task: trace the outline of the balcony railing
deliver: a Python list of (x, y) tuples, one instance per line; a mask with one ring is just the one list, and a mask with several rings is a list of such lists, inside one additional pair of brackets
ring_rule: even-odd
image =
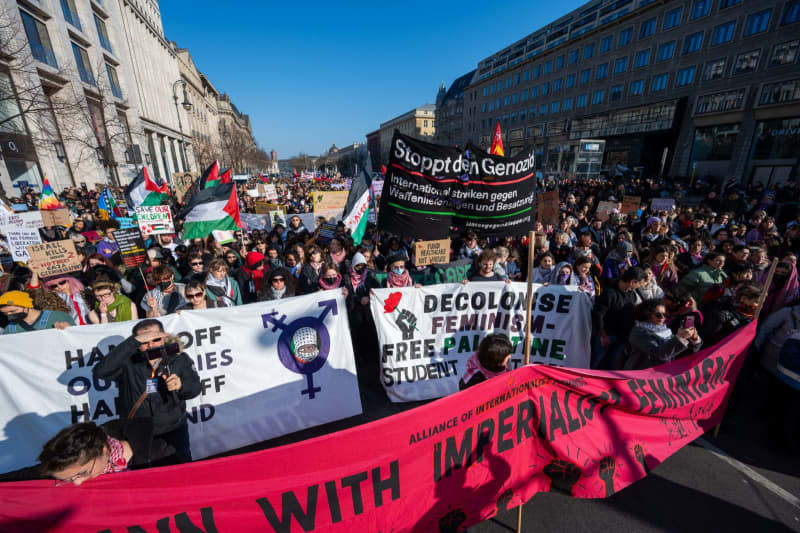
[(110, 85), (113, 96), (121, 100), (123, 99), (123, 95), (122, 90), (118, 85), (111, 83)]
[(45, 47), (42, 45), (31, 42), (30, 44), (33, 56), (37, 60), (50, 66), (54, 68), (59, 68), (53, 50)]
[(65, 20), (73, 26), (82, 32), (82, 27), (77, 13), (72, 11), (71, 10), (67, 1), (68, 0), (61, 0), (61, 5)]
[(78, 66), (79, 76), (82, 81), (88, 84), (96, 87), (96, 82), (92, 72), (79, 65)]

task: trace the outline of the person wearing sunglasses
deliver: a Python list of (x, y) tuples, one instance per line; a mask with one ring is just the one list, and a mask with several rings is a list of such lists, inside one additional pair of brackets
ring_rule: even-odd
[(146, 313), (148, 318), (154, 318), (175, 312), (179, 308), (186, 303), (184, 296), (184, 284), (174, 282), (175, 276), (173, 271), (166, 265), (161, 265), (154, 268), (152, 273), (154, 282), (158, 285), (156, 287), (146, 292), (140, 303), (141, 307)]
[[(85, 325), (89, 323), (88, 316), (91, 309), (89, 302), (90, 296), (83, 284), (75, 277), (68, 275), (59, 275), (49, 277), (43, 280), (44, 285), (46, 289), (56, 294), (66, 305), (69, 310), (70, 315), (75, 325)], [(38, 275), (34, 272), (31, 281), (31, 287), (38, 282)]]
[(665, 303), (660, 299), (650, 299), (643, 302), (636, 307), (634, 311), (635, 324), (629, 335), (624, 366), (624, 370), (637, 370), (650, 368), (673, 360), (685, 352), (692, 353), (700, 349), (702, 341), (695, 327), (680, 327), (674, 335), (666, 323), (667, 317), (667, 311)]
[(179, 313), (184, 310), (199, 310), (223, 307), (229, 307), (219, 298), (215, 299), (209, 296), (208, 286), (201, 281), (195, 280), (191, 280), (186, 285), (184, 295), (187, 303), (181, 306), (177, 311)]
[(258, 295), (258, 301), (264, 301), (284, 299), (295, 296), (296, 292), (295, 287), (295, 279), (286, 267), (281, 267), (276, 269), (269, 271)]

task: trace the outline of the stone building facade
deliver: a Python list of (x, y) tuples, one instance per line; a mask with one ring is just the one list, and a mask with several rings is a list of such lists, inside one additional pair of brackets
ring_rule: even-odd
[(395, 129), (399, 130), (402, 133), (422, 140), (433, 141), (436, 130), (435, 120), (436, 104), (425, 104), (387, 121), (380, 124), (380, 145), (381, 163), (384, 164), (388, 163), (391, 140)]

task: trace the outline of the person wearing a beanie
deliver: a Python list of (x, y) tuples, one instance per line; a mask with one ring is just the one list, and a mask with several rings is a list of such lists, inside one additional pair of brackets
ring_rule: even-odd
[(0, 311), (5, 317), (7, 324), (3, 329), (2, 334), (7, 334), (56, 328), (63, 329), (74, 325), (72, 318), (64, 312), (48, 310), (41, 311), (34, 308), (33, 299), (24, 291), (9, 291), (0, 296)]
[(636, 266), (639, 264), (633, 256), (633, 246), (628, 240), (622, 240), (617, 243), (616, 248), (609, 253), (603, 266), (602, 278), (613, 279), (619, 278), (620, 274), (632, 266)]

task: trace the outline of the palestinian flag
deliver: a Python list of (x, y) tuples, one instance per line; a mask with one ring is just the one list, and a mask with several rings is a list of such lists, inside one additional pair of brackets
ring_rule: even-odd
[(367, 160), (367, 164), (352, 181), (345, 208), (343, 222), (346, 228), (350, 229), (353, 240), (356, 247), (360, 244), (366, 229), (369, 213), (371, 201), (370, 189), (371, 181), (371, 168), (368, 155)]
[(235, 184), (227, 183), (200, 190), (193, 195), (186, 208), (176, 217), (183, 220), (183, 228), (182, 239), (205, 238), (215, 230), (237, 231), (241, 229), (241, 223)]
[(219, 161), (215, 160), (204, 172), (200, 178), (198, 182), (198, 190), (202, 190), (206, 188), (214, 186), (219, 184)]
[(125, 195), (128, 212), (132, 213), (136, 207), (143, 206), (153, 206), (160, 205), (169, 195), (169, 190), (167, 184), (162, 181), (160, 184), (152, 180), (149, 175), (147, 169), (143, 166), (136, 178), (129, 184), (125, 191)]
[(219, 182), (219, 184), (223, 184), (232, 183), (232, 168), (228, 168), (220, 173)]
[(43, 181), (42, 191), (38, 205), (39, 210), (54, 210), (63, 207), (60, 203), (51, 186), (46, 176)]

